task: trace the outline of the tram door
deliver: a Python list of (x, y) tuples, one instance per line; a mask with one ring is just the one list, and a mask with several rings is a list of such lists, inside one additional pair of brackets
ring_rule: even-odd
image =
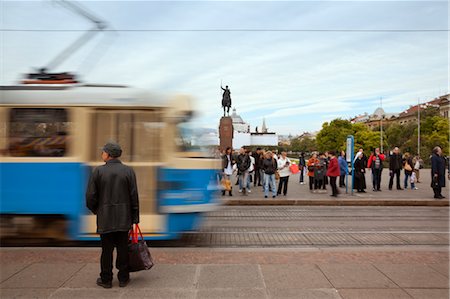
[[(157, 234), (165, 230), (163, 217), (157, 214), (156, 198), (157, 178), (157, 167), (161, 165), (162, 149), (162, 133), (165, 125), (162, 119), (162, 111), (159, 109), (148, 110), (98, 109), (93, 111), (91, 121), (92, 121), (91, 132), (91, 150), (90, 165), (95, 166), (102, 165), (101, 156), (101, 149), (104, 144), (110, 141), (116, 141), (121, 145), (123, 152), (120, 160), (127, 165), (132, 167), (135, 171), (137, 180), (140, 205), (140, 226), (144, 233), (150, 234), (154, 233)], [(91, 215), (86, 218), (85, 222), (84, 233), (90, 234), (95, 233), (96, 226), (95, 221), (95, 216)]]

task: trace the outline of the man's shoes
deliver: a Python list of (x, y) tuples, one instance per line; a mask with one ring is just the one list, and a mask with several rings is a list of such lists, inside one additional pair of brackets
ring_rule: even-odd
[(128, 280), (121, 282), (123, 281), (119, 281), (119, 287), (125, 287), (129, 284), (130, 280), (129, 278)]
[(268, 198), (268, 196), (264, 196), (264, 198)]
[(101, 278), (98, 278), (96, 282), (96, 283), (98, 286), (102, 286), (104, 288), (112, 288), (112, 282), (106, 282), (108, 283), (103, 282)]
[(405, 190), (402, 188), (397, 188), (397, 190)]
[(274, 196), (273, 194), (272, 198), (276, 198), (275, 194)]

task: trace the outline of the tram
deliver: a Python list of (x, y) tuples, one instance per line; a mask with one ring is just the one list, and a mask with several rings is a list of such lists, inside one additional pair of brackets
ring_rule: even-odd
[(25, 84), (0, 87), (0, 208), (1, 238), (13, 237), (76, 240), (99, 240), (96, 230), (96, 217), (87, 210), (85, 202), (85, 189), (93, 167), (103, 164), (100, 154), (102, 145), (109, 141), (117, 141), (123, 148), (122, 162), (134, 168), (137, 177), (140, 203), (140, 226), (146, 240), (164, 240), (180, 238), (181, 233), (198, 229), (204, 213), (215, 209), (219, 203), (217, 195), (217, 179), (218, 161), (197, 152), (189, 151), (183, 132), (193, 115), (191, 98), (184, 96), (162, 96), (124, 86), (80, 84), (65, 77), (64, 81), (48, 81), (44, 83), (34, 80)]

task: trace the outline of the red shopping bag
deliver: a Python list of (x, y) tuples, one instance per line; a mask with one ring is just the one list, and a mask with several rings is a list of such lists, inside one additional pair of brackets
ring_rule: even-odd
[(297, 164), (292, 164), (289, 168), (291, 172), (291, 173), (295, 174), (299, 172), (299, 168)]
[[(129, 271), (134, 272), (144, 270), (148, 270), (152, 268), (154, 264), (152, 257), (138, 225), (136, 223), (130, 232), (130, 238), (128, 246), (129, 260)], [(142, 238), (139, 240), (139, 236)]]

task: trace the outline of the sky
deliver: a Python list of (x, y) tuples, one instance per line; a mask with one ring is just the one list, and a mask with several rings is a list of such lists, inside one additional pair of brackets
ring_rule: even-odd
[[(419, 101), (427, 101), (449, 92), (449, 6), (447, 1), (77, 1), (86, 10), (108, 23), (108, 28), (115, 31), (100, 32), (53, 71), (72, 71), (78, 73), (84, 82), (94, 83), (125, 84), (155, 92), (170, 94), (188, 94), (194, 98), (197, 113), (196, 124), (201, 127), (217, 128), (222, 113), (220, 84), (228, 85), (231, 91), (232, 105), (253, 130), (265, 119), (269, 130), (285, 135), (320, 130), (322, 123), (339, 117), (346, 119), (365, 112), (372, 113), (381, 104), (387, 113), (401, 112)], [(53, 1), (1, 1), (0, 48), (0, 85), (15, 84), (23, 74), (46, 65), (68, 45), (93, 26), (91, 22)]]

